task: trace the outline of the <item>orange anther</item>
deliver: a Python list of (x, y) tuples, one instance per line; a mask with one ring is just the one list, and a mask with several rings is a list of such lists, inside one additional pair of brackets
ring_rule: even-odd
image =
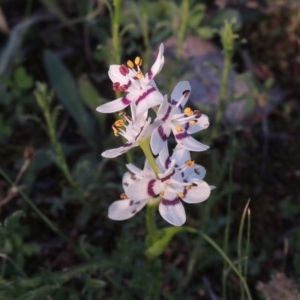
[(137, 56), (134, 61), (135, 65), (140, 66), (142, 65), (142, 58), (138, 56)]
[(134, 69), (134, 63), (130, 60), (127, 61), (127, 66), (132, 69), (133, 67)]

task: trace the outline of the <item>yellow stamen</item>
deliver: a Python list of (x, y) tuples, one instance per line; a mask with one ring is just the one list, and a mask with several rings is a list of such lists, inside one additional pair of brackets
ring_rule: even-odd
[(127, 61), (127, 66), (132, 69), (133, 67), (134, 69), (134, 63), (130, 60)]
[(194, 113), (193, 112), (191, 108), (190, 107), (186, 107), (184, 110), (184, 112), (186, 115), (190, 115)]
[(122, 119), (118, 119), (120, 120), (115, 121), (113, 125), (112, 124), (112, 129), (115, 136), (118, 136), (119, 135), (119, 131), (118, 128), (122, 127), (126, 124), (125, 123)]
[(193, 125), (197, 123), (197, 121), (196, 120), (192, 120), (188, 122), (192, 125)]
[(140, 66), (142, 65), (142, 58), (138, 56), (137, 56), (134, 61), (135, 65)]
[(112, 125), (112, 129), (115, 136), (116, 136), (120, 135), (118, 133), (118, 128), (116, 126)]
[(181, 132), (182, 131), (182, 127), (180, 125), (176, 125), (176, 130), (177, 132)]
[(196, 163), (192, 160), (188, 160), (184, 163), (188, 166), (189, 166), (189, 167), (194, 165)]
[(128, 199), (128, 197), (125, 193), (121, 193), (123, 194), (120, 194), (120, 199)]
[(184, 193), (183, 192), (179, 192), (178, 195), (178, 197), (183, 198), (184, 198)]
[(161, 192), (160, 195), (162, 197), (164, 197), (164, 192)]
[(118, 128), (121, 127), (123, 127), (125, 123), (124, 120), (120, 119), (116, 121), (115, 120), (114, 126)]
[(136, 73), (136, 77), (139, 79), (141, 79), (143, 76), (142, 71), (141, 73), (140, 71)]

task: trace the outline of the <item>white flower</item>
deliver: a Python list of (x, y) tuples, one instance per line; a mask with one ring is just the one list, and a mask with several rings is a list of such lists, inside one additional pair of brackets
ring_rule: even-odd
[(115, 220), (125, 220), (130, 218), (138, 212), (147, 204), (150, 195), (146, 194), (144, 198), (140, 193), (139, 197), (135, 197), (136, 195), (132, 193), (131, 185), (137, 181), (144, 180), (147, 178), (153, 178), (155, 175), (150, 167), (146, 163), (143, 171), (132, 164), (128, 164), (127, 167), (130, 170), (124, 174), (122, 182), (125, 193), (121, 195), (122, 200), (118, 200), (114, 202), (109, 206), (108, 213), (108, 218)]
[(171, 100), (170, 102), (165, 98), (157, 113), (157, 117), (156, 121), (157, 125), (151, 136), (151, 147), (154, 154), (158, 154), (167, 142), (167, 140), (172, 132), (178, 144), (190, 151), (203, 151), (208, 149), (209, 147), (191, 137), (190, 134), (195, 133), (208, 127), (209, 123), (208, 117), (197, 110), (193, 111), (188, 107), (184, 108), (189, 96), (191, 88), (189, 82), (184, 81), (178, 83), (175, 87), (171, 95)]
[(185, 210), (181, 201), (188, 203), (199, 203), (206, 200), (209, 196), (212, 188), (203, 180), (206, 172), (203, 167), (194, 163), (190, 158), (190, 152), (178, 145), (174, 150), (173, 155), (169, 156), (167, 147), (163, 148), (157, 160), (158, 166), (162, 172), (157, 177), (146, 162), (144, 170), (139, 169), (133, 165), (127, 165), (131, 172), (124, 175), (123, 186), (128, 199), (124, 200), (119, 200), (113, 203), (109, 209), (109, 218), (117, 220), (122, 220), (130, 218), (144, 207), (150, 199), (155, 197), (160, 196), (161, 200), (159, 204), (159, 212), (164, 219), (171, 224), (176, 226), (180, 226), (184, 224), (186, 220)]
[(116, 157), (125, 153), (134, 147), (138, 146), (140, 140), (144, 137), (149, 136), (154, 129), (155, 125), (151, 123), (151, 118), (147, 118), (147, 113), (143, 114), (138, 118), (134, 120), (130, 117), (123, 113), (122, 112), (121, 118), (114, 122), (112, 128), (115, 136), (121, 136), (125, 139), (125, 143), (120, 147), (104, 151), (101, 155), (107, 158), (112, 158)]
[(136, 57), (134, 61), (129, 60), (126, 65), (111, 65), (108, 74), (113, 83), (113, 90), (121, 92), (126, 92), (126, 95), (117, 99), (99, 106), (96, 110), (103, 113), (110, 113), (122, 110), (130, 105), (133, 112), (138, 117), (152, 107), (159, 105), (163, 102), (163, 95), (159, 92), (153, 79), (160, 71), (164, 63), (164, 59), (163, 52), (165, 51), (162, 43), (159, 48), (159, 52), (156, 60), (149, 71), (144, 75), (141, 70), (142, 60), (140, 57)]

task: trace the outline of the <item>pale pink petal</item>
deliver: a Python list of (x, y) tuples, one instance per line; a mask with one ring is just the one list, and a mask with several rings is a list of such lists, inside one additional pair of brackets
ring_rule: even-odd
[(131, 143), (126, 145), (124, 145), (120, 147), (112, 149), (107, 150), (101, 153), (102, 156), (106, 158), (114, 158), (121, 155), (125, 153), (134, 147), (138, 145), (138, 143)]
[[(108, 74), (112, 82), (115, 83), (117, 82), (121, 84), (119, 85), (128, 85), (129, 82), (128, 75), (126, 76), (122, 75), (122, 73), (120, 71), (120, 65), (111, 65), (109, 68)], [(128, 71), (129, 73), (129, 70)]]
[(179, 198), (176, 198), (172, 200), (162, 199), (159, 205), (159, 211), (162, 217), (169, 223), (175, 226), (180, 226), (184, 224), (186, 220), (186, 217), (185, 210)]
[(187, 192), (185, 196), (182, 200), (187, 203), (199, 203), (204, 201), (210, 196), (211, 190), (210, 186), (204, 181), (198, 181), (196, 186), (194, 186), (191, 188), (187, 190)]
[(183, 165), (186, 161), (190, 160), (191, 158), (190, 152), (179, 144), (177, 144), (173, 152), (172, 157), (173, 158), (174, 158), (179, 166)]
[(196, 123), (192, 125), (190, 123), (190, 125), (187, 131), (190, 134), (192, 134), (200, 131), (207, 128), (209, 125), (209, 120), (207, 116), (208, 115), (202, 114), (200, 118), (198, 118)]
[(109, 207), (108, 212), (108, 216), (110, 219), (117, 220), (119, 221), (128, 219), (135, 215), (138, 212), (145, 206), (147, 202), (146, 200), (140, 201), (134, 201), (129, 199), (126, 199), (122, 200), (118, 200), (112, 203)]
[(97, 111), (103, 113), (111, 113), (116, 112), (122, 110), (127, 107), (130, 103), (130, 99), (129, 99), (125, 97), (122, 97), (117, 99), (106, 103), (101, 105), (96, 108)]
[(195, 165), (188, 168), (184, 173), (185, 179), (186, 177), (188, 181), (190, 181), (194, 179), (201, 180), (205, 177), (206, 173), (206, 169), (203, 166), (196, 164)]
[(209, 149), (209, 146), (206, 145), (198, 141), (192, 137), (186, 134), (187, 135), (181, 134), (176, 134), (175, 137), (176, 140), (178, 144), (179, 144), (186, 149), (190, 151), (200, 152)]
[(171, 96), (171, 103), (174, 104), (178, 103), (179, 100), (180, 102), (181, 107), (184, 107), (189, 97), (191, 91), (191, 87), (189, 82), (187, 81), (182, 81), (178, 83), (177, 84), (173, 90)]
[(162, 150), (164, 146), (167, 142), (167, 140), (170, 135), (171, 129), (164, 125), (159, 125), (153, 132), (151, 136), (150, 145), (153, 152), (156, 155)]
[(142, 91), (144, 92), (136, 97), (135, 96), (134, 102), (136, 106), (136, 116), (137, 118), (141, 115), (143, 114), (150, 108), (161, 105), (163, 103), (164, 99), (163, 95), (154, 87), (150, 86), (146, 89)]
[(135, 200), (135, 201), (143, 199), (147, 199), (156, 197), (161, 191), (161, 184), (159, 180), (157, 180), (153, 177), (152, 179), (148, 178), (138, 180), (133, 183), (128, 187), (127, 192), (127, 196), (131, 199)]
[(146, 75), (148, 80), (152, 80), (161, 70), (164, 64), (164, 48), (163, 44), (160, 44), (158, 55), (155, 61), (150, 70)]

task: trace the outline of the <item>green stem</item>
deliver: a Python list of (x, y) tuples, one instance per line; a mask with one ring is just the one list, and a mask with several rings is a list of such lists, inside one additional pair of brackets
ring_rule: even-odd
[(85, 205), (87, 204), (84, 200), (84, 193), (78, 184), (74, 179), (68, 166), (62, 146), (58, 139), (56, 132), (56, 117), (54, 113), (50, 110), (50, 104), (52, 99), (52, 95), (47, 92), (47, 85), (40, 83), (38, 83), (35, 93), (35, 96), (39, 105), (41, 108), (44, 115), (45, 123), (46, 121), (47, 132), (54, 149), (56, 162), (58, 166), (61, 170), (69, 184), (75, 191), (78, 195), (81, 202)]
[(157, 176), (161, 171), (157, 165), (154, 157), (151, 150), (150, 145), (150, 136), (142, 139), (139, 143), (140, 146), (143, 152), (151, 167)]
[[(146, 224), (150, 240), (150, 243), (153, 243), (156, 239), (158, 230), (157, 227), (155, 220), (155, 215), (158, 205), (160, 201), (160, 197), (157, 197), (152, 199), (148, 201), (146, 216)], [(150, 146), (150, 136), (142, 139), (139, 143), (140, 146), (145, 156), (156, 175), (160, 173), (161, 172), (159, 168), (156, 163), (155, 159), (152, 153)]]
[(233, 263), (223, 250), (208, 236), (204, 233), (200, 232), (200, 235), (217, 251), (223, 259), (236, 274), (239, 278), (241, 282), (245, 292), (248, 300), (250, 300), (252, 299), (251, 294), (249, 288), (245, 279), (239, 270)]
[(113, 59), (114, 63), (120, 63), (121, 59), (120, 36), (119, 34), (120, 20), (121, 4), (122, 0), (114, 0), (113, 3), (114, 8), (113, 12), (112, 21), (112, 45), (114, 56), (113, 54)]
[(216, 138), (222, 122), (226, 108), (226, 101), (228, 101), (227, 85), (228, 85), (229, 74), (232, 66), (232, 60), (234, 52), (235, 40), (239, 37), (234, 31), (234, 23), (230, 21), (225, 21), (223, 27), (220, 32), (221, 41), (224, 52), (224, 65), (221, 77), (220, 88), (219, 102), (219, 106), (216, 113), (214, 130), (212, 134), (214, 139)]
[(151, 245), (156, 239), (158, 233), (158, 229), (155, 221), (155, 217), (157, 208), (160, 201), (160, 197), (159, 197), (149, 200), (147, 207), (146, 218), (146, 225), (150, 240)]
[(181, 7), (181, 20), (180, 27), (178, 33), (178, 45), (176, 53), (176, 57), (178, 60), (181, 56), (183, 49), (184, 41), (187, 30), (188, 24), (189, 14), (190, 10), (190, 6), (189, 4), (190, 0), (183, 0)]

